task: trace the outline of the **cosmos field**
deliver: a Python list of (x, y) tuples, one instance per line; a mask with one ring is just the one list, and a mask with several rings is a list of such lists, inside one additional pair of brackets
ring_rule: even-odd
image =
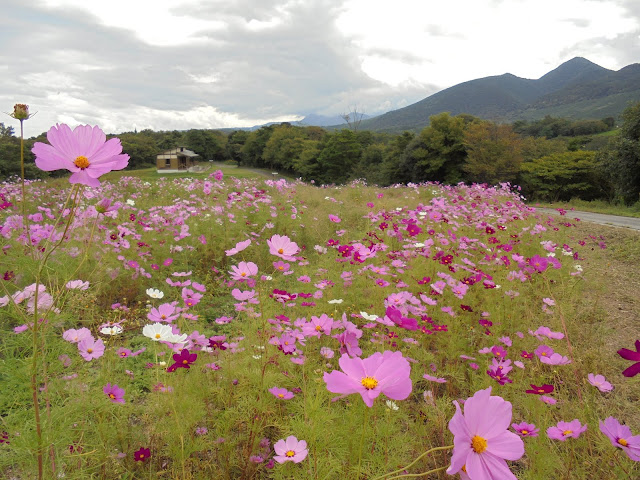
[(621, 334), (585, 288), (608, 258), (607, 236), (586, 233), (571, 215), (549, 217), (528, 206), (512, 186), (426, 184), (377, 188), (357, 181), (343, 187), (320, 187), (280, 179), (236, 179), (218, 170), (206, 178), (165, 178), (149, 183), (130, 175), (90, 186), (61, 179), (26, 183), (23, 203), (21, 182), (6, 182), (1, 186), (2, 292), (0, 468), (6, 478), (172, 478), (271, 479), (512, 478), (637, 478), (640, 474), (640, 422), (637, 411), (640, 341)]

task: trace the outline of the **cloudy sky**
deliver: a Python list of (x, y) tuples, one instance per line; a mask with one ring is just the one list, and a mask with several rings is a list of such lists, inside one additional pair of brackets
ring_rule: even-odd
[[(110, 134), (147, 128), (158, 130), (250, 126), (271, 121), (297, 120), (310, 113), (334, 115), (356, 109), (372, 116), (408, 105), (443, 89), (471, 79), (510, 72), (523, 78), (538, 78), (573, 57), (581, 56), (613, 71), (640, 60), (640, 0), (101, 0), (0, 0), (0, 112), (11, 112), (14, 103), (28, 103), (38, 114), (26, 124), (26, 136), (38, 135), (57, 122), (99, 125)], [(7, 116), (0, 121), (14, 126), (18, 123)]]

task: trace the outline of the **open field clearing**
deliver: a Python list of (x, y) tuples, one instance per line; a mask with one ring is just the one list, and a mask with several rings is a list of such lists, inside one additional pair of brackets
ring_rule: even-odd
[(282, 179), (247, 178), (236, 168), (236, 179), (219, 170), (194, 178), (142, 178), (110, 173), (97, 188), (69, 184), (64, 180), (29, 183), (23, 213), (20, 184), (4, 183), (1, 189), (3, 254), (0, 258), (2, 330), (0, 338), (0, 470), (3, 478), (37, 479), (40, 461), (44, 478), (89, 479), (392, 479), (433, 471), (427, 478), (630, 479), (640, 478), (640, 374), (640, 326), (639, 233), (538, 213), (505, 185), (497, 188), (427, 184), (378, 188), (355, 182), (343, 187), (321, 188)]

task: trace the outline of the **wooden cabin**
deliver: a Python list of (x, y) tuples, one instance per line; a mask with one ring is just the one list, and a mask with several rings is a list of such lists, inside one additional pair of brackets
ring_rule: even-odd
[(185, 147), (178, 147), (173, 149), (167, 150), (158, 154), (156, 162), (158, 173), (175, 173), (187, 171), (196, 165), (196, 159), (200, 156)]

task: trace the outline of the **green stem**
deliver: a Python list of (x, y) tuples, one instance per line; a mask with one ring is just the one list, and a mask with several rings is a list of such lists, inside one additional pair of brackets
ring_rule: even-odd
[(360, 479), (361, 466), (363, 446), (367, 421), (368, 412), (369, 408), (365, 405), (363, 416), (363, 420), (362, 429), (359, 448), (358, 459), (358, 463), (357, 474), (356, 479)]
[(20, 128), (21, 132), (20, 137), (20, 151), (21, 173), (22, 202), (23, 226), (25, 233), (26, 240), (27, 244), (27, 248), (31, 251), (32, 244), (30, 236), (26, 206), (26, 194), (25, 177), (24, 154), (24, 145), (23, 124), (23, 120), (20, 120)]
[(444, 470), (448, 468), (448, 466), (443, 466), (445, 467), (441, 467), (434, 469), (425, 472), (413, 474), (405, 474), (389, 478), (389, 479), (386, 480), (393, 480), (403, 478), (413, 478), (425, 476)]
[[(376, 477), (370, 480), (381, 480), (391, 475), (403, 472), (411, 467), (415, 464), (421, 459), (425, 456), (431, 453), (439, 451), (448, 450), (452, 449), (455, 446), (451, 445), (450, 446), (436, 447), (424, 452), (408, 465), (392, 472)], [(433, 470), (420, 475), (428, 474), (434, 472)], [(442, 469), (434, 470), (436, 471), (441, 470)], [(397, 476), (392, 478), (398, 478)], [(418, 475), (417, 473), (413, 476)], [(390, 478), (386, 480), (391, 480)], [(444, 468), (448, 467), (443, 467)]]

